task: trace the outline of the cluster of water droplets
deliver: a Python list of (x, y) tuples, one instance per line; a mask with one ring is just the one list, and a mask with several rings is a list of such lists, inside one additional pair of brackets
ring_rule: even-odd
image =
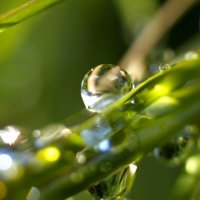
[[(124, 95), (128, 93), (134, 87), (133, 82), (129, 74), (124, 70), (118, 66), (113, 65), (109, 64), (102, 64), (92, 69), (87, 73), (83, 79), (81, 86), (81, 95), (84, 103), (87, 109), (93, 112), (101, 113), (112, 103), (116, 101)], [(91, 194), (97, 199), (105, 200), (112, 199), (116, 199), (120, 197), (124, 196), (130, 186), (137, 167), (132, 164), (129, 166), (124, 168), (115, 174), (102, 181), (97, 184), (92, 186), (88, 189)], [(108, 134), (113, 131), (107, 122), (101, 120), (97, 123), (100, 125), (95, 125), (96, 129), (85, 130), (82, 134), (86, 141), (96, 138), (102, 138), (106, 136), (108, 138), (103, 140), (98, 143), (98, 150), (103, 152), (110, 151), (112, 147), (112, 141), (109, 139)], [(76, 158), (78, 163), (83, 164), (86, 160), (86, 156), (84, 151), (78, 153)], [(109, 170), (112, 163), (104, 163), (104, 166), (101, 166), (101, 170)]]

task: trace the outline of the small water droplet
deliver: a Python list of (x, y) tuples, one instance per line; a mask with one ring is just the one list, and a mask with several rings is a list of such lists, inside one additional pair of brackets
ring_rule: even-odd
[(84, 164), (86, 161), (86, 157), (83, 152), (78, 152), (76, 156), (77, 163), (82, 164)]
[(158, 67), (160, 71), (164, 71), (170, 69), (172, 67), (168, 64), (160, 64), (159, 67)]
[(92, 111), (97, 112), (101, 112), (104, 108), (118, 99), (122, 96), (130, 91), (133, 87), (132, 79), (131, 78), (129, 74), (124, 70), (118, 66), (113, 65), (109, 64), (102, 64), (90, 70), (85, 76), (82, 82), (81, 87), (81, 95), (84, 103), (86, 107)]
[(185, 59), (188, 60), (195, 60), (199, 58), (199, 54), (197, 52), (193, 51), (190, 51), (185, 54)]

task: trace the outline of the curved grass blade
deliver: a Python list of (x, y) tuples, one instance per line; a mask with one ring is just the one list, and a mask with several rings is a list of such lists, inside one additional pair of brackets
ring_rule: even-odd
[[(141, 155), (145, 154), (150, 151), (159, 143), (165, 139), (171, 134), (176, 133), (182, 126), (193, 118), (199, 116), (200, 112), (200, 106), (199, 102), (200, 98), (200, 87), (195, 92), (184, 98), (182, 102), (173, 112), (168, 115), (158, 118), (152, 120), (139, 129), (135, 131), (135, 137), (134, 134), (130, 135), (129, 141), (120, 151), (116, 152), (96, 153), (92, 159), (88, 162), (81, 166), (74, 165), (71, 170), (57, 177), (47, 185), (39, 187), (41, 190), (41, 197), (45, 199), (52, 197), (58, 197), (64, 198), (69, 197), (85, 189), (89, 186), (107, 177), (115, 172), (122, 167), (130, 163), (136, 159), (139, 159)], [(187, 105), (188, 99), (191, 103), (191, 105)]]
[(1, 15), (0, 16), (0, 33), (7, 29), (8, 28), (13, 26), (27, 19), (28, 18), (33, 16), (47, 9), (48, 8), (53, 6), (64, 1), (65, 0), (32, 0), (28, 2), (13, 9)]

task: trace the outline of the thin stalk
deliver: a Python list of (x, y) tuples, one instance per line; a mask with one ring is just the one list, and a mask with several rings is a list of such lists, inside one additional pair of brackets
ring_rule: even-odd
[(194, 5), (196, 1), (194, 0), (168, 0), (158, 11), (152, 19), (144, 28), (137, 38), (133, 42), (122, 58), (119, 64), (119, 65), (123, 67), (132, 75), (134, 79), (139, 80), (143, 77), (146, 70), (146, 59), (150, 52), (160, 40), (173, 26), (184, 14), (186, 12)]

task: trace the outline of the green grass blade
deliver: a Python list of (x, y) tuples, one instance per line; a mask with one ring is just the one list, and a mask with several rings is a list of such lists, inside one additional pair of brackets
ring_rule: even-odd
[(13, 26), (25, 20), (30, 17), (35, 15), (47, 9), (48, 8), (53, 6), (59, 3), (65, 1), (63, 0), (32, 0), (9, 11), (1, 15), (0, 16), (0, 32), (2, 32), (8, 28)]
[[(130, 127), (132, 129), (132, 133), (126, 144), (124, 144), (120, 151), (95, 154), (91, 160), (80, 167), (73, 166), (69, 173), (67, 172), (62, 176), (55, 178), (48, 186), (40, 187), (42, 198), (47, 199), (51, 197), (56, 197), (62, 194), (61, 198), (68, 197), (77, 193), (111, 174), (122, 167), (125, 166), (141, 156), (153, 150), (156, 146), (160, 144), (166, 139), (175, 133), (186, 124), (189, 123), (199, 116), (200, 112), (200, 93), (199, 80), (200, 74), (199, 69), (199, 60), (196, 61), (183, 61), (170, 71), (156, 75), (148, 80), (140, 87), (129, 94), (122, 100), (113, 105), (112, 110), (109, 110), (104, 116), (110, 119), (114, 116), (121, 117), (123, 118), (123, 115), (118, 115), (116, 108), (124, 101), (135, 94), (138, 95), (142, 94), (143, 97), (149, 97), (145, 100), (149, 102), (151, 96), (156, 94), (153, 90), (154, 86), (164, 84), (172, 84), (169, 91), (160, 91), (156, 98), (162, 96), (168, 96), (178, 102), (177, 106), (172, 107), (168, 110), (168, 105), (165, 110), (159, 108), (158, 102), (154, 108), (156, 109), (160, 115), (156, 115), (149, 121), (148, 121), (138, 128)], [(143, 114), (143, 108), (141, 108), (138, 114)], [(106, 170), (101, 171), (101, 166), (105, 166)], [(82, 123), (86, 126), (93, 123)], [(188, 79), (193, 82), (188, 83)], [(131, 121), (135, 121), (134, 117)], [(138, 89), (140, 92), (136, 93)], [(149, 90), (145, 90), (149, 87)], [(152, 100), (156, 102), (154, 98)], [(147, 105), (148, 108), (151, 105)], [(108, 163), (110, 167), (107, 167)]]

